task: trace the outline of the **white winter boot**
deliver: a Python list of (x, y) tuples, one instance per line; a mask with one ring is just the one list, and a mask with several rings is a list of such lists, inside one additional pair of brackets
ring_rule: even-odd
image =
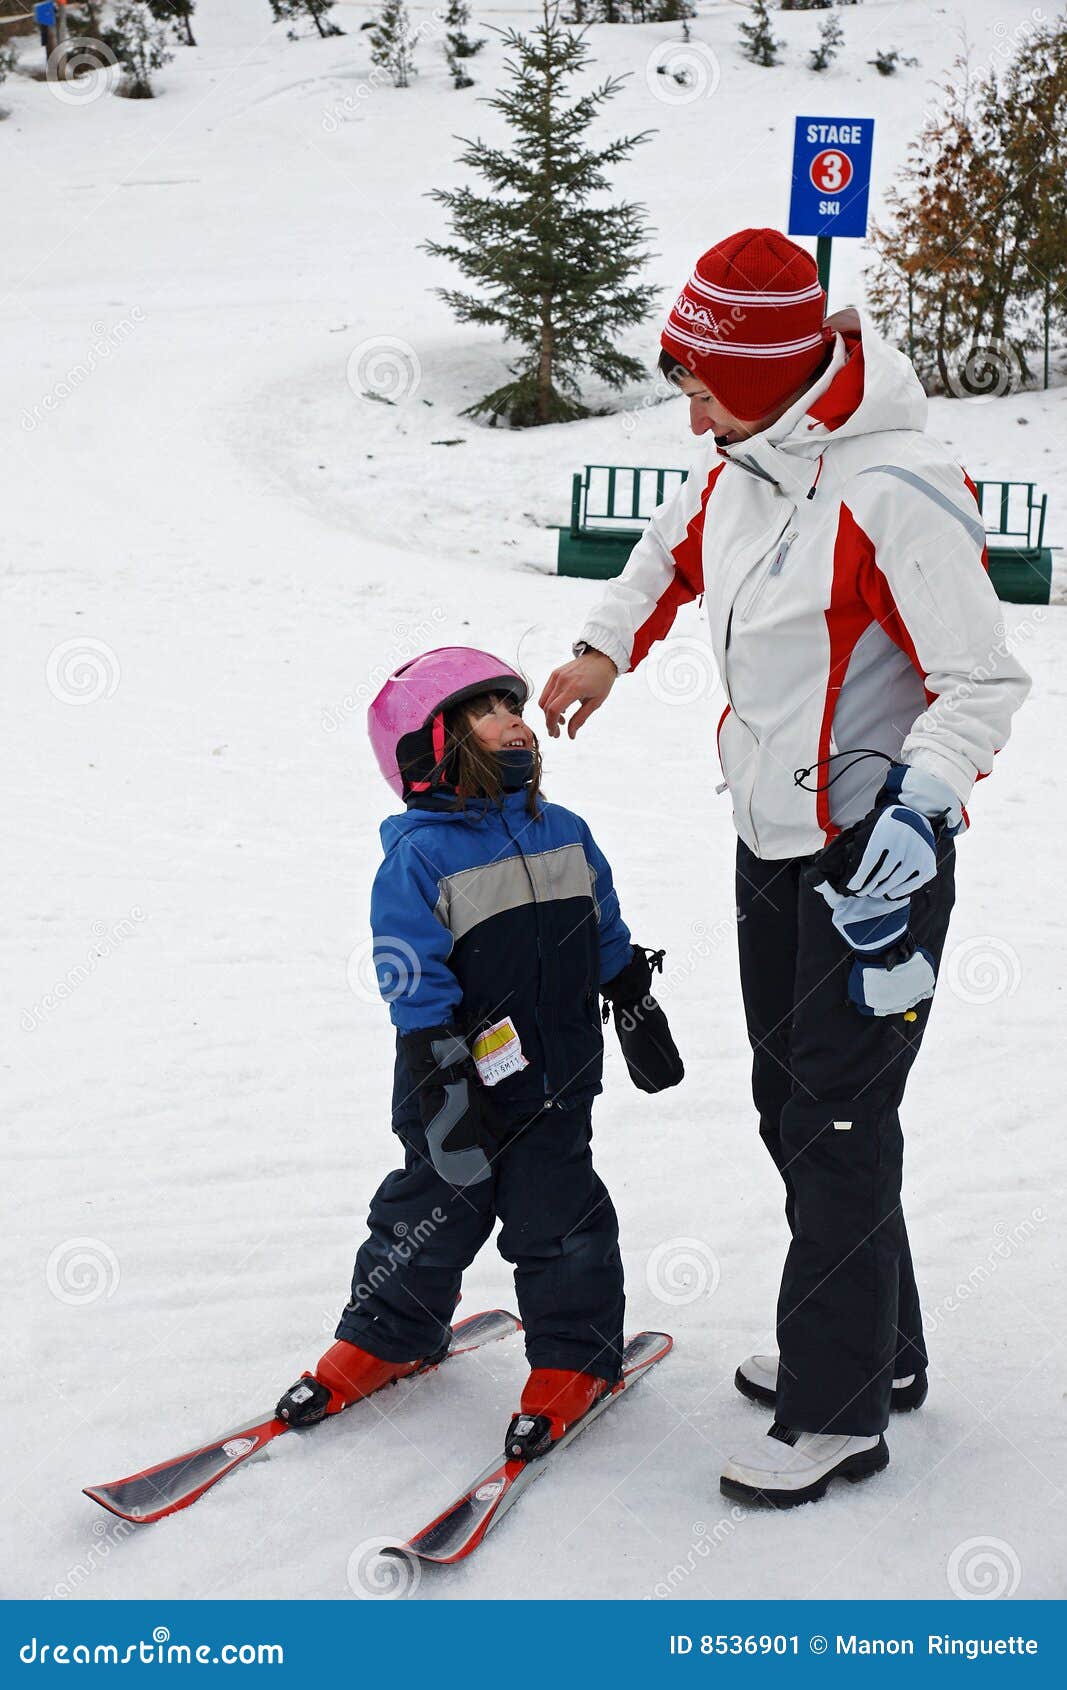
[(839, 1476), (855, 1482), (887, 1467), (890, 1454), (882, 1434), (864, 1437), (839, 1434), (820, 1434), (793, 1431), (774, 1422), (768, 1434), (743, 1455), (730, 1458), (721, 1475), (720, 1490), (732, 1499), (784, 1508), (820, 1499), (832, 1479)]

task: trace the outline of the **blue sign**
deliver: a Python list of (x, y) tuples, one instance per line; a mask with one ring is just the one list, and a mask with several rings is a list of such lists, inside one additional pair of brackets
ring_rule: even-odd
[(874, 125), (873, 118), (856, 119), (797, 116), (795, 126), (791, 197), (788, 228), (789, 235), (862, 237), (866, 234)]

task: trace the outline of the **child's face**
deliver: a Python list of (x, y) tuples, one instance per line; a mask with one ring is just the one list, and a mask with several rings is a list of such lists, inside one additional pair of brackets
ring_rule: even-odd
[(475, 699), (471, 705), (468, 716), (470, 731), (488, 751), (496, 752), (511, 748), (532, 749), (536, 743), (534, 734), (523, 720), (521, 710), (510, 698), (494, 694)]

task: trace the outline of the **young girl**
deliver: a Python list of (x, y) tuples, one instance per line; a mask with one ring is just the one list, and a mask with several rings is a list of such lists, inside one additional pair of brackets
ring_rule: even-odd
[(379, 985), (397, 1031), (391, 1125), (405, 1148), (404, 1166), (388, 1175), (372, 1200), (368, 1235), (356, 1258), (351, 1295), (330, 1350), (280, 1401), (277, 1413), (291, 1424), (309, 1425), (444, 1355), (463, 1273), (500, 1219), (499, 1249), (512, 1263), (531, 1370), (519, 1412), (537, 1423), (538, 1453), (583, 1415), (620, 1375), (624, 1297), (616, 1213), (590, 1158), (590, 1104), (601, 1088), (603, 1046), (598, 993), (611, 1003), (631, 1078), (648, 1092), (678, 1083), (683, 1071), (662, 1011), (650, 994), (651, 970), (663, 957), (632, 946), (607, 865), (582, 818), (541, 798), (538, 742), (521, 715), (529, 690), (520, 675), (489, 653), (448, 647), (421, 655), (392, 675), (369, 709), (370, 736), (382, 773), (407, 806), (381, 826), (385, 856), (374, 883), (371, 911)]

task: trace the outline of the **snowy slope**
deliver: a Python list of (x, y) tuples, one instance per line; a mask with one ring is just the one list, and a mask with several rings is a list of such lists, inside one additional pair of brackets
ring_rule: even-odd
[[(114, 1525), (77, 1493), (264, 1408), (329, 1340), (372, 1188), (391, 1162), (387, 1017), (365, 985), (366, 904), (387, 796), (362, 737), (362, 713), (381, 673), (420, 646), (465, 639), (518, 655), (538, 683), (564, 654), (597, 588), (549, 573), (572, 470), (585, 461), (686, 462), (684, 413), (637, 390), (610, 417), (517, 435), (480, 428), (458, 414), (507, 364), (492, 334), (455, 325), (429, 289), (449, 276), (416, 248), (443, 225), (425, 189), (457, 180), (453, 133), (493, 132), (494, 114), (449, 86), (439, 45), (424, 43), (415, 87), (369, 91), (366, 36), (289, 44), (261, 0), (200, 0), (197, 52), (180, 49), (151, 105), (104, 97), (77, 108), (21, 77), (4, 85), (5, 226), (19, 232), (0, 249), (0, 317), (7, 354), (3, 432), (8, 834), (9, 1062), (6, 1373), (5, 1595), (349, 1596), (352, 1552), (421, 1523), (494, 1447), (524, 1375), (516, 1343), (406, 1387), (246, 1471), (190, 1512), (136, 1535)], [(1067, 804), (1058, 757), (1067, 637), (1063, 613), (1007, 609), (1005, 619), (1038, 684), (1002, 765), (975, 801), (945, 986), (908, 1101), (909, 1219), (932, 1328), (933, 1384), (928, 1409), (891, 1429), (892, 1467), (879, 1480), (785, 1521), (733, 1512), (717, 1494), (718, 1463), (762, 1423), (730, 1385), (737, 1359), (769, 1344), (784, 1235), (777, 1184), (755, 1135), (733, 955), (732, 832), (712, 752), (717, 690), (697, 612), (573, 745), (547, 747), (549, 792), (583, 810), (610, 856), (634, 932), (669, 949), (667, 1000), (691, 1076), (680, 1091), (650, 1100), (632, 1090), (614, 1050), (597, 1124), (600, 1165), (622, 1215), (632, 1323), (673, 1330), (675, 1356), (537, 1488), (467, 1569), (421, 1584), (421, 1596), (942, 1596), (981, 1572), (980, 1539), (1017, 1596), (1064, 1594), (1063, 1464), (1061, 984), (1049, 889)], [(696, 31), (719, 65), (714, 94), (674, 107), (650, 93), (643, 65), (666, 35), (655, 28), (592, 31), (599, 69), (636, 71), (611, 121), (659, 131), (619, 183), (648, 203), (664, 299), (702, 247), (746, 221), (784, 222), (793, 112), (876, 113), (876, 200), (919, 120), (930, 77), (950, 62), (963, 9), (906, 2), (849, 9), (841, 67), (820, 81), (800, 68), (816, 18), (781, 16), (789, 63), (763, 72), (736, 58), (736, 6), (708, 6)], [(979, 404), (934, 403), (932, 424), (976, 474), (1035, 474), (1050, 490), (1052, 539), (1063, 540), (1063, 388)], [(360, 400), (346, 377), (375, 336), (406, 342), (397, 405)], [(982, 0), (965, 8), (977, 60), (996, 52), (1030, 7)], [(467, 1277), (466, 1308), (513, 1301), (506, 1266), (488, 1250)], [(831, 303), (859, 299), (862, 247), (838, 243)], [(922, 69), (875, 82), (864, 61), (888, 44), (919, 55)], [(620, 777), (637, 748), (645, 791), (641, 826)], [(495, 39), (473, 66), (483, 92), (501, 64)], [(652, 362), (655, 322), (628, 343)], [(517, 9), (479, 12), (486, 24), (525, 21)], [(368, 7), (338, 8), (353, 32)]]

